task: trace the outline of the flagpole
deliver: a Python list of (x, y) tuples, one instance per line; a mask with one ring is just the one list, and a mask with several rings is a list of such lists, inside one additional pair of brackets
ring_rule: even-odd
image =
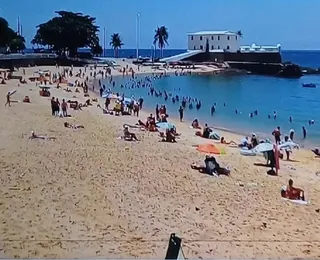
[(106, 43), (106, 29), (104, 26), (103, 31), (103, 57), (105, 57), (105, 53)]
[(20, 19), (18, 16), (17, 21), (17, 34), (20, 35)]
[(139, 13), (137, 13), (136, 22), (136, 58), (138, 61), (139, 55), (139, 46), (140, 30), (140, 18), (141, 14)]

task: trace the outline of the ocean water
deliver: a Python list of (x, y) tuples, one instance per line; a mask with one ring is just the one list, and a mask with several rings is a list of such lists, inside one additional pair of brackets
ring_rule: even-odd
[[(283, 134), (287, 134), (291, 128), (295, 129), (296, 135), (296, 139), (301, 144), (308, 146), (320, 146), (320, 76), (315, 75), (309, 76), (305, 76), (299, 79), (289, 79), (252, 75), (244, 75), (240, 76), (172, 76), (154, 81), (154, 87), (158, 90), (166, 91), (174, 95), (195, 97), (201, 100), (202, 104), (201, 109), (197, 111), (195, 108), (191, 110), (187, 108), (185, 112), (185, 120), (199, 119), (201, 123), (207, 123), (210, 125), (229, 129), (235, 132), (248, 134), (249, 133), (255, 132), (264, 137), (270, 137), (271, 132), (276, 126), (280, 126)], [(120, 77), (116, 81), (115, 92), (123, 93), (127, 96), (135, 95), (144, 97), (145, 101), (145, 107), (149, 110), (154, 111), (156, 104), (165, 104), (171, 116), (178, 117), (179, 103), (173, 104), (170, 98), (165, 102), (163, 98), (148, 96), (148, 89), (143, 88), (135, 89), (120, 89), (120, 84), (128, 80)], [(304, 52), (300, 51), (296, 52), (290, 51), (283, 55), (284, 60), (292, 61), (304, 66), (320, 67), (320, 52)], [(317, 84), (319, 88), (303, 88), (301, 83), (309, 83), (311, 82)], [(307, 130), (307, 140), (302, 141), (302, 126), (305, 126)], [(210, 109), (213, 103), (217, 103), (216, 113), (212, 116), (210, 114)], [(258, 116), (249, 117), (249, 113), (253, 112), (254, 110), (258, 110)], [(308, 121), (312, 119), (316, 121), (314, 125), (309, 126)], [(273, 111), (277, 111), (277, 119), (273, 119)], [(289, 116), (293, 116), (293, 123), (289, 122)], [(242, 112), (240, 114), (235, 114), (235, 109)], [(267, 119), (270, 114), (272, 119)]]

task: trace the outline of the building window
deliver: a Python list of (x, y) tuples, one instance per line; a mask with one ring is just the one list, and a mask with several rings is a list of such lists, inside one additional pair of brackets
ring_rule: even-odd
[(218, 36), (218, 41), (220, 41), (220, 36)]
[(214, 40), (214, 36), (211, 36), (211, 40)]
[(193, 36), (191, 36), (191, 40), (193, 40)]
[(220, 46), (218, 46), (218, 49), (220, 49)]
[(212, 44), (211, 49), (214, 50), (214, 46)]
[(196, 46), (194, 46), (194, 50), (196, 50)]
[(230, 40), (230, 36), (227, 36), (227, 40)]
[(202, 41), (202, 36), (200, 36), (200, 40)]
[(227, 50), (231, 49), (230, 48), (229, 44), (227, 47)]
[(203, 46), (201, 45), (200, 44), (200, 49), (203, 50)]

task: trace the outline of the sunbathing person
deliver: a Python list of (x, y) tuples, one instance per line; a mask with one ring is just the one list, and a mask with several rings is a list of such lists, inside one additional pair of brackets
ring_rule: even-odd
[(202, 135), (203, 138), (207, 138), (207, 140), (210, 136), (211, 131), (212, 133), (212, 129), (206, 124), (205, 123)]
[(30, 135), (29, 139), (37, 139), (50, 140), (54, 140), (57, 138), (53, 137), (49, 137), (40, 135), (36, 135), (34, 131), (32, 131), (31, 133), (31, 137)]
[(231, 140), (230, 142), (227, 142), (224, 137), (221, 137), (220, 142), (222, 144), (224, 144), (234, 146), (232, 145), (237, 146), (239, 145), (235, 142)]
[(65, 122), (64, 125), (66, 128), (71, 128), (75, 129), (84, 128), (84, 126), (82, 125), (74, 125), (70, 124), (67, 122)]
[(123, 131), (124, 136), (123, 136), (125, 140), (130, 141), (139, 141), (134, 133), (129, 132), (129, 128), (126, 126)]
[(194, 119), (191, 125), (193, 127), (191, 128), (197, 129), (201, 129), (201, 128), (199, 124), (198, 119)]
[(206, 173), (210, 175), (217, 176), (221, 175), (225, 175), (229, 176), (230, 175), (230, 171), (229, 169), (220, 167), (219, 163), (216, 161), (215, 157), (211, 156), (206, 156), (205, 160), (204, 161), (205, 166), (200, 166), (194, 163), (191, 166), (192, 170), (193, 169), (199, 170), (199, 172)]
[(176, 139), (174, 134), (168, 129), (166, 129), (165, 138), (164, 138), (160, 141), (172, 143), (176, 143)]
[(310, 150), (317, 156), (315, 157), (320, 158), (320, 152), (319, 148), (314, 148), (316, 149)]
[(290, 178), (288, 187), (284, 186), (281, 190), (281, 195), (284, 199), (285, 198), (292, 200), (301, 200), (305, 201), (304, 192), (302, 189), (293, 187), (293, 180), (291, 179)]

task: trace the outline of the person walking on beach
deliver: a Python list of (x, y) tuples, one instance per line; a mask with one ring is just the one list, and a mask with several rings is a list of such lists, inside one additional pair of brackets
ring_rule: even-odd
[(183, 121), (184, 111), (182, 106), (180, 106), (179, 110), (180, 122), (182, 122)]
[(274, 136), (276, 144), (280, 144), (280, 135), (281, 137), (280, 127), (278, 126), (272, 133), (273, 137)]
[(52, 116), (55, 116), (56, 108), (56, 104), (54, 96), (53, 98), (52, 96), (51, 103)]
[(302, 127), (303, 135), (303, 139), (306, 139), (307, 133), (306, 129), (303, 125)]
[(65, 103), (65, 99), (63, 99), (62, 102), (61, 106), (62, 112), (64, 117), (67, 117), (68, 116), (67, 111), (68, 106), (66, 102)]
[(6, 96), (6, 100), (5, 107), (8, 105), (10, 108), (11, 106), (10, 93), (9, 91)]

